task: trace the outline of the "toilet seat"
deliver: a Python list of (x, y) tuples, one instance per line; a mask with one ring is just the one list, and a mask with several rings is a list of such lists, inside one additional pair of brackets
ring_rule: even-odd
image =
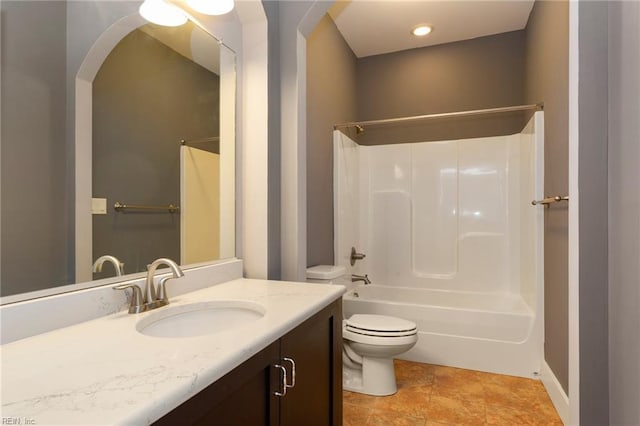
[(344, 329), (361, 335), (383, 337), (392, 337), (409, 336), (417, 333), (417, 328), (416, 324), (410, 321), (394, 317), (379, 315), (356, 314), (344, 321)]
[(417, 341), (417, 327), (415, 323), (400, 318), (378, 315), (355, 314), (351, 317), (343, 321), (343, 338), (355, 342), (364, 344), (388, 346), (395, 345), (403, 345)]
[(362, 335), (366, 336), (383, 337), (395, 337), (410, 336), (416, 334), (418, 330), (414, 330), (402, 332), (384, 332), (368, 330), (363, 330), (351, 327), (347, 325), (344, 329), (353, 333)]
[(355, 333), (345, 328), (343, 331), (343, 339), (347, 342), (351, 342), (374, 346), (399, 346), (416, 343), (418, 337), (417, 332), (409, 335), (399, 336), (374, 336)]

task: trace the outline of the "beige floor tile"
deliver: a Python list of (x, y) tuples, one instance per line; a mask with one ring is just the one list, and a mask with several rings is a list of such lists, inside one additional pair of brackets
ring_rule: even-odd
[(367, 421), (366, 426), (426, 426), (426, 419), (419, 417), (413, 417), (406, 415), (399, 415), (396, 413), (390, 412), (385, 410), (373, 409)]
[(373, 409), (370, 408), (347, 403), (343, 403), (343, 426), (361, 426), (366, 425), (369, 415)]
[(485, 391), (481, 382), (466, 381), (462, 378), (457, 380), (449, 380), (443, 384), (436, 380), (432, 388), (432, 395), (435, 395), (465, 401), (475, 401), (484, 403)]
[(362, 406), (371, 407), (375, 404), (379, 398), (374, 396), (366, 395), (354, 392), (343, 391), (343, 402), (346, 404), (350, 404)]
[(418, 418), (426, 419), (426, 411), (430, 396), (429, 387), (411, 386), (413, 387), (400, 388), (396, 394), (389, 396), (378, 398), (374, 406), (375, 410), (381, 410), (398, 415), (405, 415)]
[(521, 383), (513, 382), (510, 384), (500, 384), (493, 382), (488, 383), (484, 383), (485, 401), (488, 405), (497, 405), (522, 410), (526, 410), (535, 405), (551, 403), (545, 393), (527, 383)]
[(444, 384), (450, 383), (455, 384), (464, 381), (470, 383), (481, 383), (483, 376), (476, 371), (444, 366), (434, 366), (434, 382), (438, 382)]
[(433, 365), (399, 360), (394, 360), (395, 371), (398, 387), (431, 385), (433, 383), (434, 373), (435, 369)]
[(452, 426), (457, 425), (538, 425), (561, 426), (561, 421), (547, 393), (540, 381), (536, 380), (474, 371), (450, 367), (395, 360), (394, 362), (399, 391), (394, 395), (385, 397), (374, 397), (351, 392), (344, 392), (345, 414), (345, 426), (390, 425)]
[(473, 425), (471, 426), (484, 425), (486, 422), (486, 415), (484, 403), (476, 401), (463, 401), (434, 395), (430, 399), (427, 409), (427, 419), (431, 421), (461, 425)]
[(493, 406), (489, 404), (486, 408), (487, 422), (488, 425), (501, 425), (546, 426), (562, 426), (562, 422), (556, 413), (550, 413), (543, 409), (538, 410), (534, 407), (528, 410), (521, 410), (511, 407)]

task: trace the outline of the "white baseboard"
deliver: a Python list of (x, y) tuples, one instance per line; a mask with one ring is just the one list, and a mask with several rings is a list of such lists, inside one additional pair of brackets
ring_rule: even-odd
[(557, 379), (555, 375), (547, 363), (543, 360), (540, 378), (552, 401), (561, 419), (565, 425), (569, 425), (570, 414), (569, 405), (569, 400), (567, 395)]

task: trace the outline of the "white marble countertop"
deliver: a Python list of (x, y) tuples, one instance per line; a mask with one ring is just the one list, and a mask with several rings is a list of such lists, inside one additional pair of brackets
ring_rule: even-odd
[[(124, 424), (137, 425), (150, 424), (211, 384), (342, 295), (344, 287), (340, 286), (243, 279), (238, 279), (172, 298), (169, 306), (139, 315), (122, 312), (3, 345), (0, 352), (2, 368), (1, 388), (2, 418), (38, 425), (61, 424)], [(179, 305), (216, 300), (247, 300), (261, 304), (267, 311), (259, 320), (219, 333), (197, 337), (181, 338), (150, 337), (136, 332), (136, 323), (151, 314)], [(169, 283), (175, 286), (180, 282)]]

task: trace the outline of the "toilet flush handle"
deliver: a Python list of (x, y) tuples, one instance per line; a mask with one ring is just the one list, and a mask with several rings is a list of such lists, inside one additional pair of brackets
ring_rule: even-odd
[(351, 251), (350, 262), (351, 266), (354, 266), (356, 261), (364, 259), (366, 256), (366, 255), (362, 253), (358, 253), (355, 248), (356, 247), (352, 247)]

